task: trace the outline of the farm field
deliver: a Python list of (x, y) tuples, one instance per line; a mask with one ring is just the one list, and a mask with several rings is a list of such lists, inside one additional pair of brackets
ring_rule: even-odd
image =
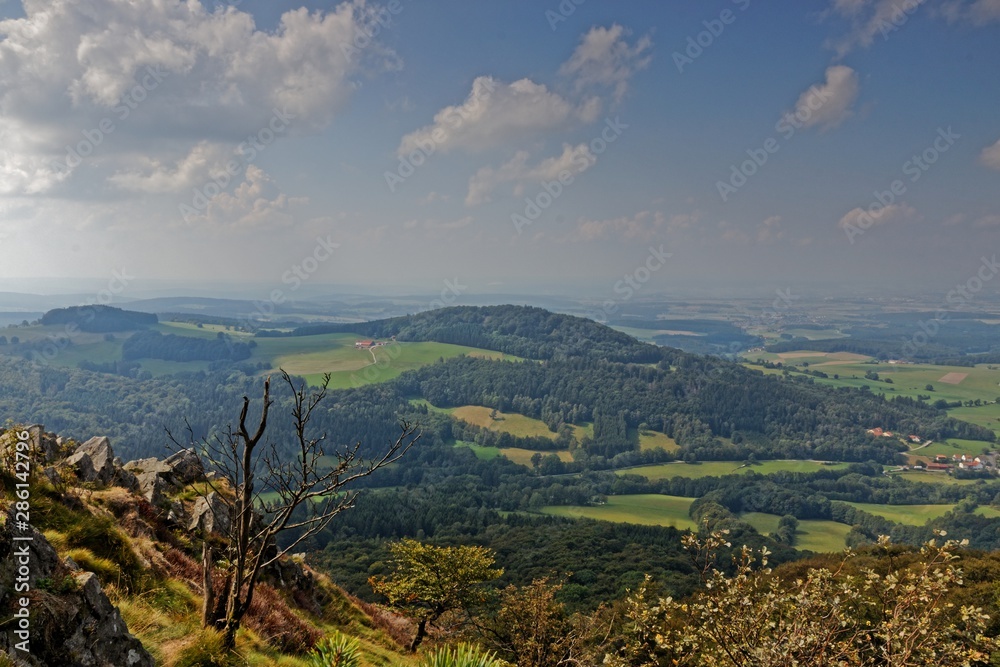
[(622, 496), (608, 496), (606, 504), (594, 506), (546, 506), (541, 509), (541, 513), (571, 518), (587, 518), (620, 523), (630, 523), (642, 525), (669, 526), (684, 530), (697, 528), (687, 513), (694, 498), (649, 494), (638, 494)]
[(480, 406), (463, 406), (450, 410), (452, 416), (468, 423), (495, 431), (504, 432), (520, 437), (543, 437), (554, 440), (558, 434), (552, 432), (544, 422), (515, 413), (504, 413), (497, 411), (497, 420), (491, 417), (493, 409)]
[(487, 447), (481, 446), (472, 442), (464, 441), (455, 441), (455, 447), (467, 447), (481, 460), (491, 460), (500, 456), (501, 452), (499, 449), (492, 447)]
[[(846, 537), (851, 527), (840, 523), (828, 520), (800, 520), (796, 534), (796, 548), (821, 553), (842, 551), (846, 545)], [(780, 517), (776, 515), (756, 512), (740, 514), (740, 519), (744, 520), (762, 534), (772, 533), (776, 531)]]
[(796, 460), (774, 460), (761, 462), (757, 465), (745, 466), (743, 461), (709, 461), (693, 464), (677, 462), (636, 467), (617, 471), (618, 474), (631, 474), (644, 476), (652, 481), (677, 477), (682, 477), (695, 479), (712, 476), (722, 476), (734, 474), (744, 474), (751, 471), (760, 474), (768, 474), (778, 472), (796, 472), (803, 473), (814, 472), (825, 469), (837, 469), (846, 467), (850, 464), (842, 463), (827, 464), (818, 461)]
[[(815, 378), (816, 382), (833, 386), (868, 387), (873, 391), (891, 396), (900, 395), (915, 398), (919, 395), (930, 396), (931, 402), (941, 399), (951, 402), (959, 401), (981, 400), (982, 406), (950, 408), (948, 412), (951, 416), (989, 428), (1000, 434), (1000, 404), (994, 403), (1000, 396), (1000, 366), (983, 364), (972, 367), (946, 366), (927, 364), (904, 364), (874, 363), (871, 357), (847, 353), (825, 353), (804, 350), (784, 353), (752, 352), (744, 355), (747, 360), (762, 359), (802, 370), (804, 362), (810, 364), (806, 370), (818, 370), (828, 374), (830, 378)], [(869, 370), (878, 373), (880, 380), (867, 380), (864, 376)], [(766, 372), (782, 372), (778, 369), (762, 369)], [(883, 380), (892, 379), (891, 385)], [(929, 384), (934, 390), (927, 390)]]
[(653, 431), (641, 431), (639, 437), (640, 451), (646, 451), (661, 448), (669, 452), (675, 452), (680, 449), (680, 445), (672, 438), (662, 433)]
[(555, 454), (564, 462), (571, 462), (573, 459), (571, 453), (565, 450), (555, 451), (538, 451), (520, 448), (506, 448), (498, 449), (481, 447), (480, 449), (487, 450), (492, 449), (515, 463), (526, 466), (531, 467), (531, 459), (537, 452), (545, 456), (551, 454)]
[(897, 476), (913, 482), (937, 484), (973, 485), (986, 480), (964, 479), (956, 479), (950, 475), (942, 472), (912, 471), (896, 472), (891, 473), (892, 476)]
[[(928, 505), (891, 505), (847, 502), (851, 506), (874, 515), (881, 516), (891, 521), (903, 524), (918, 526), (926, 524), (928, 520), (938, 518), (954, 508), (956, 504)], [(987, 506), (981, 506), (976, 509), (976, 513), (989, 518), (995, 518), (1000, 517), (1000, 510)]]

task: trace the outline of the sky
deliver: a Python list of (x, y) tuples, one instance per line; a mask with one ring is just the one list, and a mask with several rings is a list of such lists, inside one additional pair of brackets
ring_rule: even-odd
[(1000, 210), (1000, 0), (613, 1), (609, 0), (411, 0), (332, 2), (153, 0), (7, 0), (0, 9), (0, 290), (30, 291), (54, 278), (135, 284), (152, 280), (176, 281), (202, 293), (241, 283), (284, 292), (327, 285), (354, 289), (612, 294), (624, 277), (645, 294), (715, 288), (824, 286), (831, 291), (942, 292), (975, 276), (998, 249)]

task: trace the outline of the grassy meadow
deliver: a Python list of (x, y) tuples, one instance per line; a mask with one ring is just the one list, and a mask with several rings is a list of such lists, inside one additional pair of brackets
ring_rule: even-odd
[(827, 464), (823, 462), (802, 460), (770, 460), (749, 467), (743, 461), (709, 461), (693, 464), (678, 462), (651, 465), (619, 470), (618, 474), (641, 475), (652, 481), (677, 477), (696, 479), (713, 476), (721, 476), (754, 472), (760, 474), (768, 474), (778, 472), (788, 472), (807, 473), (827, 469), (838, 469), (846, 467), (850, 464), (842, 463)]

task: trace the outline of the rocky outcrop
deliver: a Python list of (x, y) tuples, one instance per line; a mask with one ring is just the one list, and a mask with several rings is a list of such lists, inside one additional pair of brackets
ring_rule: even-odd
[(232, 524), (232, 518), (230, 514), (230, 508), (214, 491), (205, 496), (199, 496), (195, 502), (192, 511), (188, 529), (192, 531), (200, 529), (206, 534), (213, 533), (227, 536)]
[[(71, 562), (63, 562), (42, 534), (35, 530), (17, 533), (17, 538), (30, 536), (30, 540), (15, 540), (14, 517), (9, 514), (5, 523), (0, 528), (0, 615), (11, 619), (19, 605), (21, 596), (29, 600), (29, 652), (24, 652), (15, 647), (23, 640), (16, 635), (17, 625), (7, 622), (0, 629), (0, 650), (17, 659), (19, 663), (35, 667), (153, 667), (154, 660), (137, 639), (130, 634), (117, 608), (111, 604), (93, 573), (81, 571)], [(15, 584), (26, 578), (30, 591), (15, 593)]]
[(162, 506), (165, 502), (167, 493), (179, 490), (188, 484), (205, 479), (205, 474), (200, 459), (192, 449), (184, 449), (162, 460), (154, 458), (142, 459), (128, 462), (123, 467), (122, 473), (134, 476), (136, 491), (153, 505)]

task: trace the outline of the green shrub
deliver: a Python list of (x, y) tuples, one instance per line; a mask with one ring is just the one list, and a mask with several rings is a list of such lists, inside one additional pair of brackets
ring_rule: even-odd
[(358, 667), (360, 663), (360, 654), (358, 641), (339, 632), (335, 633), (316, 645), (310, 654), (310, 664), (314, 667)]
[(508, 664), (498, 659), (494, 653), (485, 651), (477, 646), (468, 644), (460, 644), (456, 646), (440, 648), (427, 655), (420, 664), (421, 667), (503, 667)]

